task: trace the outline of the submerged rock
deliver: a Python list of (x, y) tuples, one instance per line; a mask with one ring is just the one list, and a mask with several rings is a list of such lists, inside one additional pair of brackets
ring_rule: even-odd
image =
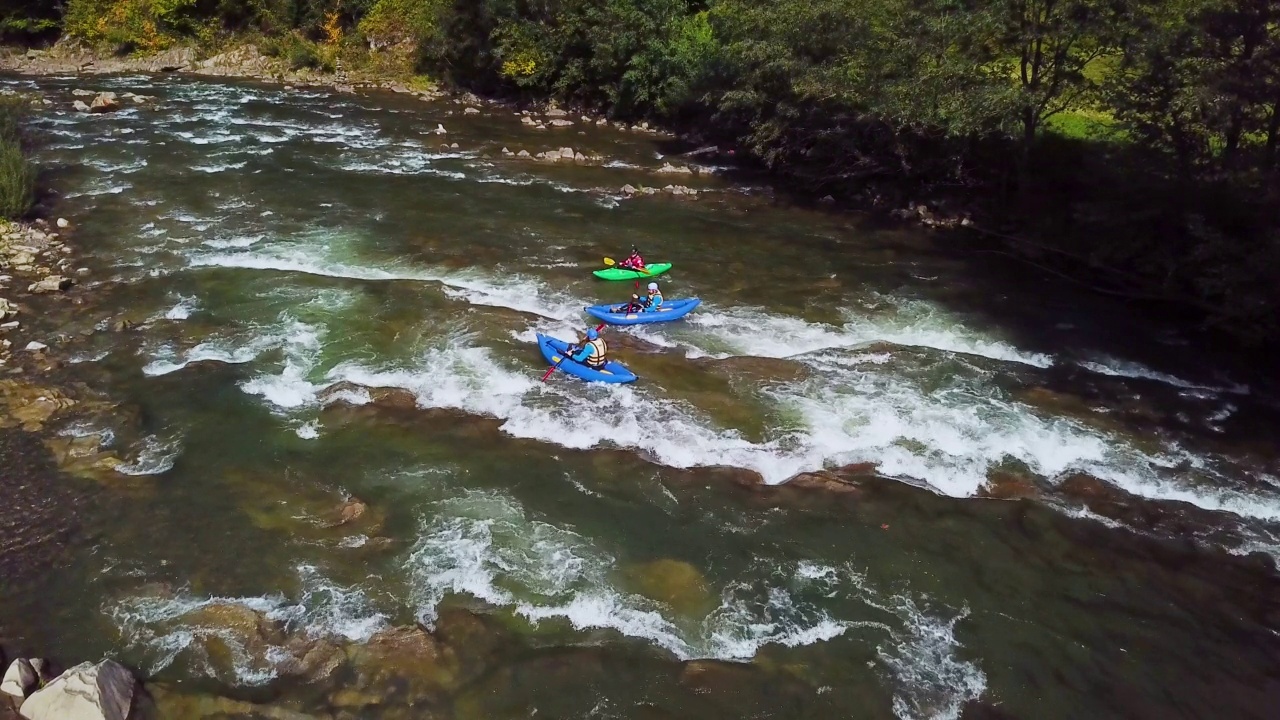
[(27, 697), (21, 707), (21, 715), (28, 720), (125, 720), (129, 716), (137, 683), (132, 674), (120, 664), (112, 660), (105, 660), (95, 665), (87, 662), (69, 669), (40, 690)]
[(672, 559), (662, 559), (629, 568), (626, 573), (630, 585), (639, 594), (667, 605), (680, 614), (693, 617), (703, 617), (715, 609), (716, 603), (703, 574), (688, 562)]
[(346, 653), (356, 677), (354, 687), (364, 690), (394, 688), (404, 695), (400, 699), (414, 704), (441, 700), (458, 685), (460, 667), (456, 653), (421, 627), (396, 627), (379, 632), (366, 643), (347, 646)]
[(289, 706), (287, 701), (269, 705), (253, 703), (221, 696), (178, 692), (166, 683), (148, 683), (147, 690), (150, 694), (154, 718), (181, 720), (228, 720), (232, 718), (279, 720), (319, 720), (318, 716), (308, 714)]

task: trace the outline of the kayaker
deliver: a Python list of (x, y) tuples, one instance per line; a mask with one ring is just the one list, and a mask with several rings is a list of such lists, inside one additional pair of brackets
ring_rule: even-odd
[(611, 312), (623, 314), (628, 314), (643, 311), (644, 307), (637, 294), (632, 294), (629, 303), (610, 309)]
[(633, 247), (633, 251), (628, 257), (618, 264), (620, 268), (640, 271), (644, 269), (645, 265), (643, 258), (637, 249)]
[(595, 328), (589, 328), (586, 333), (586, 339), (571, 357), (571, 359), (593, 369), (602, 369), (606, 363), (607, 346), (603, 338), (601, 338)]
[(644, 312), (651, 312), (659, 310), (663, 302), (663, 297), (656, 282), (650, 282), (647, 287), (647, 295), (641, 302)]

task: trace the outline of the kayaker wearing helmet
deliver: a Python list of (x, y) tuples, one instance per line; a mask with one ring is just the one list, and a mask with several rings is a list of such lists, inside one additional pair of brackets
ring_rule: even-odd
[(604, 340), (594, 328), (589, 328), (586, 333), (586, 340), (571, 358), (573, 360), (593, 369), (602, 369), (606, 363), (607, 346)]
[(617, 266), (621, 268), (639, 271), (643, 271), (645, 267), (644, 261), (641, 255), (637, 249), (633, 247), (633, 252)]
[(663, 301), (662, 295), (656, 282), (649, 282), (647, 289), (647, 296), (640, 301), (643, 306), (643, 312), (653, 312), (659, 310)]

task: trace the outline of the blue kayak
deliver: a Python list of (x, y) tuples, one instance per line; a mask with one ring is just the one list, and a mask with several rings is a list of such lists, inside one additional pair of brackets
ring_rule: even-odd
[(562, 371), (588, 381), (611, 383), (627, 383), (637, 381), (637, 376), (620, 363), (608, 360), (603, 369), (597, 370), (572, 360), (564, 355), (570, 343), (538, 333), (537, 341), (544, 358), (552, 365), (556, 365)]
[(611, 306), (605, 305), (585, 307), (585, 311), (592, 316), (612, 325), (633, 325), (664, 322), (676, 320), (686, 315), (700, 304), (700, 298), (690, 298), (667, 301), (657, 310), (652, 312), (644, 312), (626, 313), (612, 312), (616, 308), (623, 307), (625, 304)]

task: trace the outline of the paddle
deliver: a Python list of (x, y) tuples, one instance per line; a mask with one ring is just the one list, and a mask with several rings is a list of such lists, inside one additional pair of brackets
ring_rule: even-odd
[[(541, 378), (541, 382), (545, 382), (555, 371), (559, 367), (559, 363), (555, 362)], [(597, 333), (601, 332), (606, 327), (606, 323), (601, 323), (596, 328)]]
[[(603, 257), (603, 263), (607, 266), (612, 267), (618, 264), (616, 262), (614, 259), (607, 257)], [(639, 268), (638, 272), (644, 273), (646, 275), (650, 275), (653, 273), (646, 268)]]

